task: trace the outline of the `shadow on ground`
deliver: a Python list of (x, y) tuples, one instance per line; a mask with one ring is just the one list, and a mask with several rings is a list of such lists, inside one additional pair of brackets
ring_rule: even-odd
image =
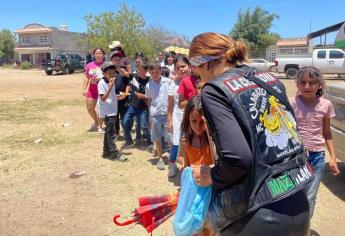
[(324, 177), (322, 181), (327, 188), (335, 195), (342, 200), (345, 201), (345, 163), (341, 162), (338, 162), (338, 167), (340, 171), (340, 174), (337, 176), (333, 176), (329, 171), (329, 167), (327, 163), (326, 168), (326, 169)]
[[(173, 177), (172, 178), (168, 178), (168, 181), (174, 184), (174, 186), (181, 186), (180, 181), (182, 172), (179, 170), (177, 170), (177, 174)], [(156, 166), (159, 159), (157, 158), (159, 157), (153, 157), (153, 158), (146, 160), (148, 161), (154, 166)], [(163, 156), (163, 161), (165, 165), (166, 170), (168, 169), (169, 163), (169, 159), (165, 156)]]

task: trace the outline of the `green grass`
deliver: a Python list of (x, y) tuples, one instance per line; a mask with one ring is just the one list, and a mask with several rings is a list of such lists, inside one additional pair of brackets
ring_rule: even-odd
[(81, 105), (82, 101), (76, 99), (67, 101), (65, 100), (59, 101), (44, 99), (37, 99), (33, 100), (24, 100), (8, 102), (0, 102), (0, 121), (5, 121), (16, 124), (20, 123), (33, 122), (40, 122), (43, 118), (47, 119), (45, 113), (60, 106), (74, 106)]
[[(86, 133), (63, 134), (48, 117), (49, 112), (63, 106), (73, 107), (74, 106), (81, 106), (83, 103), (79, 100), (60, 100), (36, 99), (34, 100), (24, 100), (0, 103), (0, 122), (5, 122), (14, 127), (18, 126), (20, 124), (29, 124), (29, 126), (19, 126), (22, 128), (17, 130), (15, 134), (10, 135), (3, 137), (0, 136), (0, 150), (1, 154), (0, 161), (10, 160), (14, 158), (18, 158), (18, 151), (22, 150), (29, 151), (40, 152), (49, 148), (57, 146), (78, 145), (91, 137)], [(35, 144), (35, 140), (40, 138), (43, 140), (39, 143)]]
[(8, 69), (18, 69), (13, 67), (15, 66), (12, 64), (3, 64), (1, 67), (5, 69), (5, 68)]
[[(1, 139), (1, 142), (6, 145), (7, 149), (20, 149), (29, 148), (29, 147), (38, 149), (43, 148), (48, 146), (65, 145), (73, 145), (78, 144), (82, 142), (89, 137), (83, 133), (75, 135), (63, 135), (59, 134), (57, 130), (47, 128), (43, 131), (38, 133), (39, 132), (24, 132), (17, 134), (5, 137)], [(39, 138), (43, 140), (36, 144), (35, 142)]]

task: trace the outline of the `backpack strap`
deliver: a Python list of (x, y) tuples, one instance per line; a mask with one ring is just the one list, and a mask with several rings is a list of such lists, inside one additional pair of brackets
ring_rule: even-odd
[(244, 66), (241, 68), (235, 68), (235, 69), (231, 71), (235, 73), (240, 75), (253, 82), (264, 89), (269, 93), (275, 97), (285, 105), (292, 113), (294, 116), (294, 111), (288, 100), (286, 98), (281, 92), (279, 92), (273, 88), (273, 87), (266, 83), (261, 80), (255, 76), (256, 71), (252, 68), (248, 66)]

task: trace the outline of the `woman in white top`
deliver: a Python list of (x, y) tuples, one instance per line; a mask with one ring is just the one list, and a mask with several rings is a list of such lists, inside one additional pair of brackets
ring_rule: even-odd
[(177, 54), (175, 54), (171, 51), (167, 53), (166, 54), (164, 62), (166, 68), (167, 67), (169, 70), (170, 71), (169, 78), (174, 79), (176, 75), (175, 74), (175, 69), (174, 71), (175, 63), (175, 55)]

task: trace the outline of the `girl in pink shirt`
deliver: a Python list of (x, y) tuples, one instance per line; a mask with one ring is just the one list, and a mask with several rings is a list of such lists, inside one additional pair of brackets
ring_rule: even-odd
[(83, 94), (86, 98), (86, 104), (87, 110), (94, 122), (88, 131), (102, 131), (102, 120), (98, 118), (98, 115), (96, 111), (96, 107), (98, 96), (98, 92), (97, 85), (99, 80), (102, 79), (102, 74), (101, 67), (105, 59), (105, 52), (102, 48), (97, 48), (93, 51), (94, 57), (95, 55), (95, 60), (87, 64), (85, 71), (85, 78), (83, 84)]
[(319, 186), (324, 173), (325, 165), (325, 152), (324, 145), (326, 144), (330, 154), (330, 159), (329, 164), (330, 170), (333, 175), (339, 175), (339, 170), (337, 164), (333, 141), (330, 126), (330, 119), (335, 116), (334, 109), (330, 101), (322, 97), (324, 86), (325, 88), (325, 83), (319, 70), (313, 67), (304, 67), (299, 70), (296, 81), (298, 92), (296, 96), (290, 99), (290, 103), (293, 107), (299, 129), (304, 147), (307, 151), (308, 157), (308, 161), (314, 170), (315, 178), (308, 187), (307, 194), (310, 206), (310, 214), (312, 217), (314, 210), (316, 197)]

